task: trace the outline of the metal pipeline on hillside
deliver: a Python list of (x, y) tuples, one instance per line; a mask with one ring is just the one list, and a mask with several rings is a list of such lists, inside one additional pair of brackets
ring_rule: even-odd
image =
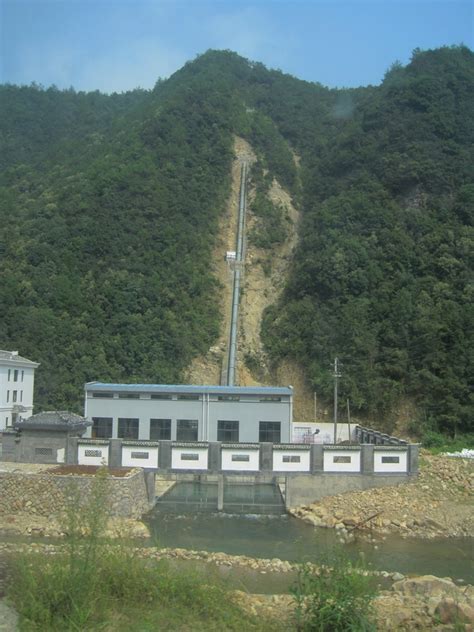
[(227, 377), (227, 385), (234, 386), (235, 377), (237, 344), (238, 316), (240, 292), (241, 270), (244, 259), (244, 232), (245, 222), (246, 198), (247, 163), (243, 162), (241, 170), (241, 176), (239, 206), (239, 212), (237, 238), (236, 261), (234, 272), (231, 321), (229, 343)]

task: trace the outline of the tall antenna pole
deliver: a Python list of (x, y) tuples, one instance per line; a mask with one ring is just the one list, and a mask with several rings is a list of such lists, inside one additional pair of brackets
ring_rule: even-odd
[(336, 444), (337, 438), (337, 431), (338, 409), (338, 378), (342, 376), (339, 372), (339, 366), (337, 357), (335, 357), (334, 364), (334, 371), (333, 375), (334, 379), (334, 444)]

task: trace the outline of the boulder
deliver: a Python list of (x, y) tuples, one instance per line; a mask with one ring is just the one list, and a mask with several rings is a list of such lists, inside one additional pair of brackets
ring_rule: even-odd
[(435, 614), (443, 624), (450, 624), (469, 623), (474, 624), (474, 608), (468, 604), (449, 597), (445, 597), (439, 602), (435, 610)]
[(463, 592), (450, 580), (429, 575), (411, 578), (407, 578), (393, 583), (392, 589), (406, 595), (412, 596), (421, 595), (428, 597), (432, 597), (439, 595), (459, 596), (462, 598)]

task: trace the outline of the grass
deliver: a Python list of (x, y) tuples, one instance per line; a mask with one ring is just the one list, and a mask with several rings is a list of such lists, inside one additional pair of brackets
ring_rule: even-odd
[(459, 435), (455, 438), (433, 431), (426, 431), (422, 437), (422, 446), (427, 449), (433, 454), (438, 454), (446, 452), (457, 452), (465, 448), (474, 449), (474, 434), (467, 434)]
[(19, 613), (21, 630), (58, 632), (107, 630), (117, 632), (141, 632), (161, 630), (179, 631), (222, 630), (238, 630), (261, 631), (278, 629), (273, 621), (264, 621), (248, 614), (233, 602), (226, 587), (207, 575), (196, 572), (178, 572), (165, 561), (152, 561), (134, 556), (132, 550), (123, 545), (110, 545), (102, 544), (91, 565), (86, 558), (87, 545), (82, 553), (79, 548), (72, 560), (67, 554), (47, 555), (32, 553), (20, 556), (14, 562), (8, 596)]
[(329, 564), (316, 569), (309, 565), (303, 565), (299, 574), (298, 579), (292, 591), (296, 604), (296, 619), (297, 629), (301, 632), (367, 632), (376, 630), (372, 617), (371, 602), (376, 593), (376, 587), (374, 578), (366, 574), (361, 565), (354, 565), (346, 559), (336, 556)]

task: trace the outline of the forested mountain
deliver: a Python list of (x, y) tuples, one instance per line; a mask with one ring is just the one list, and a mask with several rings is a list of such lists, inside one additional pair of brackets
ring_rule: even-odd
[[(227, 51), (210, 51), (190, 63), (154, 89), (110, 96), (30, 87), (0, 86), (0, 136), (1, 148), (0, 205), (2, 274), (0, 280), (1, 344), (39, 361), (37, 407), (80, 408), (82, 384), (89, 380), (176, 382), (193, 356), (206, 351), (217, 335), (220, 316), (214, 294), (220, 290), (208, 266), (229, 188), (233, 138), (236, 133), (251, 142), (263, 167), (290, 191), (304, 215), (290, 280), (280, 300), (266, 312), (262, 333), (272, 361), (292, 356), (304, 365), (309, 379), (319, 394), (329, 396), (332, 358), (338, 354), (344, 364), (343, 398), (350, 397), (353, 407), (363, 412), (386, 415), (405, 397), (417, 402), (420, 424), (448, 431), (470, 431), (474, 404), (472, 397), (472, 217), (474, 209), (474, 54), (464, 46), (415, 53), (406, 68), (395, 63), (380, 86), (335, 91), (266, 68)], [(297, 169), (293, 151), (302, 159)]]

